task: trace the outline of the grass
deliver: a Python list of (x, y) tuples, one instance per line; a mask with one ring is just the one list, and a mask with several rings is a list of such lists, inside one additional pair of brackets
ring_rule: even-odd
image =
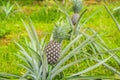
[[(4, 17), (2, 16), (0, 16), (0, 54), (1, 54), (0, 59), (0, 71), (4, 72), (8, 72), (18, 74), (23, 74), (25, 71), (17, 65), (15, 64), (23, 63), (13, 54), (18, 52), (16, 46), (13, 41), (15, 40), (21, 42), (25, 41), (24, 40), (24, 37), (27, 36), (27, 32), (26, 32), (20, 19), (21, 17), (25, 17), (24, 16), (22, 13), (18, 13), (13, 16), (11, 15), (8, 19), (4, 19)], [(100, 11), (91, 18), (85, 25), (85, 27), (89, 27), (92, 28), (98, 32), (102, 37), (106, 43), (109, 47), (110, 48), (115, 48), (120, 47), (120, 34), (115, 24), (109, 15), (104, 8), (104, 6), (102, 5), (90, 5), (89, 7), (85, 6), (89, 9), (88, 10), (81, 22), (82, 22), (94, 12), (100, 9)], [(47, 7), (37, 5), (35, 6), (25, 5), (20, 8), (24, 11), (25, 15), (30, 16), (33, 21), (39, 36), (39, 37), (44, 36), (42, 33), (51, 33), (54, 26), (54, 23), (58, 20), (61, 15), (63, 16), (63, 14), (55, 9), (54, 7), (49, 8)], [(109, 70), (102, 66), (101, 66), (96, 69), (86, 74), (94, 75), (116, 75), (112, 73)], [(87, 61), (82, 63), (77, 67), (79, 68), (76, 68), (77, 64), (72, 67), (64, 71), (65, 74), (68, 75), (72, 72), (73, 73), (77, 71), (81, 70), (87, 67), (90, 65), (95, 64), (91, 62), (92, 64), (85, 65)], [(119, 68), (119, 65), (113, 60), (109, 61), (108, 63), (111, 65), (117, 68)], [(109, 6), (111, 9), (115, 7), (117, 7), (117, 5), (110, 4), (110, 6)], [(118, 55), (119, 57), (120, 55), (120, 54)], [(90, 61), (87, 62), (90, 63)], [(120, 23), (120, 20), (119, 21)], [(107, 71), (107, 74), (106, 73)]]
[[(103, 5), (96, 5), (98, 6), (94, 5), (92, 6), (90, 6), (88, 12), (89, 14), (84, 15), (87, 17), (91, 14), (96, 11), (100, 11), (98, 13), (93, 16), (90, 20), (91, 21), (89, 21), (84, 25), (87, 27), (93, 28), (95, 30), (102, 36), (104, 40), (108, 45), (110, 48), (117, 47), (119, 47), (120, 45), (120, 44), (115, 44), (118, 43), (119, 43), (118, 36), (119, 38), (119, 32), (115, 24), (112, 19), (109, 15), (105, 9)], [(112, 39), (114, 40), (111, 40)]]

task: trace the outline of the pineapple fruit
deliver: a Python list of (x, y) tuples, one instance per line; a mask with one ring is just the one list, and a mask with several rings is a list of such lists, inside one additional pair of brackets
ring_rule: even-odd
[(67, 39), (68, 35), (65, 33), (67, 33), (64, 28), (60, 26), (56, 26), (53, 33), (53, 40), (49, 42), (47, 46), (45, 47), (45, 51), (47, 58), (48, 63), (52, 65), (57, 63), (58, 62), (61, 50), (61, 42), (66, 39)]
[(76, 24), (80, 16), (79, 13), (82, 9), (82, 0), (73, 0), (73, 5), (72, 10), (73, 8), (74, 13), (71, 19), (71, 20), (74, 26)]
[(50, 41), (47, 46), (46, 45), (45, 51), (47, 58), (48, 63), (53, 65), (53, 64), (57, 63), (58, 60), (60, 55), (61, 48), (61, 44), (55, 41)]

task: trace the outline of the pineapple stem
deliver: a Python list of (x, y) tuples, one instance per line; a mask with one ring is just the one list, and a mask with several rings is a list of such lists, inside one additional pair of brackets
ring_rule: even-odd
[(80, 20), (87, 10), (86, 8), (80, 15), (76, 24), (75, 25), (75, 26), (72, 30), (71, 36), (71, 40), (75, 37), (76, 37), (79, 32), (78, 30), (77, 32), (77, 30), (79, 26), (78, 27), (79, 23)]
[(52, 65), (49, 65), (49, 69), (47, 77), (47, 80), (52, 80), (51, 75), (51, 71), (53, 67)]

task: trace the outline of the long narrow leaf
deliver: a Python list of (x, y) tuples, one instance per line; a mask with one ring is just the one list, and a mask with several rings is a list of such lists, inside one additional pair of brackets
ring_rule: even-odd
[(108, 7), (104, 4), (104, 6), (107, 11), (115, 23), (119, 31), (120, 31), (120, 25), (111, 12)]
[(101, 10), (98, 10), (93, 13), (92, 14), (91, 16), (90, 16), (86, 19), (85, 20), (82, 24), (81, 27), (83, 27), (86, 23), (87, 22), (96, 14)]
[(85, 80), (99, 80), (100, 78), (100, 80), (104, 79), (102, 80), (107, 79), (111, 79), (109, 80), (113, 79), (117, 79), (113, 76), (78, 76), (74, 77), (71, 77), (66, 79), (73, 80), (82, 80), (80, 79)]
[(53, 0), (55, 1), (57, 5), (67, 17), (68, 20), (72, 29), (74, 29), (74, 26), (73, 25), (70, 17), (66, 10), (56, 1), (58, 0)]
[[(120, 71), (119, 71), (113, 67), (105, 63), (103, 63), (104, 66), (113, 72), (118, 73), (116, 74), (120, 75)], [(100, 60), (92, 58), (93, 60), (97, 62), (101, 62), (103, 60)]]
[(73, 65), (77, 64), (89, 58), (82, 58), (82, 59), (72, 62), (64, 66), (59, 69), (54, 73), (53, 73), (51, 77), (54, 78), (57, 74), (70, 67)]
[(92, 70), (96, 68), (104, 63), (112, 57), (113, 55), (109, 57), (96, 64), (92, 66), (87, 68), (87, 69), (84, 70), (74, 74), (69, 77), (71, 77), (80, 75)]
[(67, 45), (63, 50), (60, 55), (60, 60), (71, 47), (77, 40), (80, 40), (78, 39), (82, 37), (81, 33), (79, 36), (78, 36)]
[[(94, 43), (100, 47), (105, 51), (109, 51), (106, 47), (102, 46), (102, 44), (95, 42)], [(113, 57), (117, 62), (120, 66), (120, 58), (116, 55), (113, 56)], [(109, 55), (113, 55), (115, 53), (113, 52), (108, 52)]]
[(59, 67), (63, 64), (69, 59), (73, 56), (77, 54), (79, 51), (80, 53), (80, 50), (88, 44), (89, 44), (96, 34), (94, 34), (94, 35), (85, 40), (82, 44), (81, 42), (81, 45), (80, 45), (76, 48), (72, 50), (69, 54), (64, 57), (53, 69), (52, 72), (53, 73), (57, 70), (58, 70)]
[(19, 43), (15, 42), (17, 44), (15, 45), (19, 45), (17, 46), (21, 49), (21, 53), (25, 55), (24, 56), (26, 57), (26, 60), (27, 58), (30, 63), (32, 59), (31, 58), (26, 51)]
[(0, 76), (3, 77), (12, 77), (17, 78), (21, 78), (21, 76), (14, 74), (7, 73), (1, 72), (0, 71)]

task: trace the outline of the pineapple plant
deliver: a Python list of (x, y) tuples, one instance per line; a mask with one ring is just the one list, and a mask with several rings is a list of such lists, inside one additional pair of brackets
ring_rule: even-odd
[[(92, 60), (96, 62), (96, 64), (90, 66), (85, 69), (75, 73), (69, 76), (68, 75), (66, 76), (65, 74), (65, 79), (63, 77), (62, 80), (74, 79), (74, 80), (83, 79), (100, 79), (101, 77), (96, 78), (96, 76), (94, 77), (81, 75), (83, 74), (94, 69), (103, 64), (105, 66), (112, 71), (116, 72), (116, 73), (120, 74), (120, 72), (118, 71), (114, 68), (110, 66), (106, 63), (104, 63), (115, 55), (110, 53), (111, 50), (106, 49), (100, 52), (102, 54), (107, 52), (111, 54), (111, 55), (104, 59), (98, 59), (95, 57), (99, 55), (97, 51), (95, 51), (95, 54), (89, 54), (88, 56), (88, 52), (85, 50), (87, 46), (91, 44), (92, 42), (97, 46), (98, 46), (96, 43), (95, 37), (97, 37), (96, 31), (92, 36), (85, 33), (82, 33), (76, 36), (73, 40), (69, 41), (67, 45), (65, 45), (61, 52), (61, 45), (62, 41), (68, 39), (69, 35), (65, 32), (68, 32), (64, 30), (66, 30), (65, 27), (59, 26), (55, 26), (55, 28), (53, 32), (53, 37), (52, 41), (49, 42), (47, 46), (43, 38), (40, 41), (34, 28), (34, 26), (31, 20), (30, 20), (28, 24), (23, 21), (25, 20), (22, 20), (23, 23), (28, 33), (30, 40), (31, 41), (26, 41), (25, 45), (24, 43), (23, 45), (16, 42), (17, 46), (20, 48), (19, 53), (22, 53), (20, 54), (16, 54), (25, 64), (21, 64), (20, 66), (24, 68), (27, 72), (22, 75), (11, 74), (7, 73), (1, 73), (0, 71), (0, 80), (11, 80), (15, 79), (24, 80), (56, 80), (55, 77), (59, 74), (64, 70), (78, 63), (81, 63), (87, 60)], [(77, 59), (79, 60), (67, 62), (69, 59), (76, 55), (80, 56), (82, 57)], [(82, 37), (86, 37), (85, 40), (82, 41), (81, 40)], [(56, 64), (55, 66), (47, 65), (49, 64), (47, 63), (54, 65), (52, 64)], [(79, 41), (81, 41), (78, 45), (75, 44)], [(74, 44), (75, 45), (74, 48), (72, 48)], [(85, 56), (83, 58), (83, 55), (87, 55)], [(60, 80), (60, 79), (57, 78), (57, 80)], [(96, 48), (99, 49), (99, 48), (101, 47)], [(104, 79), (109, 79), (107, 78), (106, 78)], [(46, 54), (43, 53), (45, 52)], [(11, 78), (8, 77), (13, 77)], [(59, 63), (58, 61), (59, 59)], [(82, 54), (79, 54), (80, 53)], [(48, 60), (48, 63), (47, 62)]]
[(52, 65), (57, 63), (58, 62), (61, 50), (61, 44), (63, 40), (67, 39), (67, 34), (65, 30), (62, 26), (55, 26), (55, 28), (53, 32), (53, 40), (49, 42), (47, 46), (45, 47), (45, 51), (47, 58), (48, 63)]
[(82, 9), (82, 0), (73, 0), (73, 5), (72, 10), (73, 8), (74, 13), (71, 19), (73, 25), (75, 25), (77, 22), (80, 16), (79, 13)]
[[(81, 58), (78, 59), (78, 60), (67, 63), (66, 62), (74, 56), (79, 54), (79, 52), (83, 52), (85, 51), (81, 49), (88, 47), (86, 46), (90, 44), (91, 41), (95, 42), (94, 41), (94, 37), (97, 35), (95, 34), (87, 38), (83, 42), (72, 49), (72, 45), (75, 45), (77, 41), (81, 40), (82, 39), (80, 38), (85, 36), (83, 34), (79, 35), (76, 37), (66, 45), (65, 46), (62, 50), (62, 52), (60, 47), (63, 40), (66, 40), (67, 36), (64, 28), (60, 26), (56, 26), (54, 31), (53, 34), (53, 39), (46, 47), (46, 44), (44, 38), (39, 41), (37, 34), (34, 28), (34, 26), (30, 20), (29, 24), (25, 23), (22, 19), (22, 21), (28, 33), (30, 40), (31, 41), (26, 40), (25, 44), (22, 44), (15, 42), (18, 47), (20, 48), (19, 53), (22, 53), (20, 54), (15, 54), (26, 64), (20, 64), (20, 66), (26, 70), (26, 71), (27, 72), (22, 75), (12, 74), (8, 73), (0, 72), (0, 80), (36, 80), (56, 80), (60, 79), (57, 77), (57, 79), (56, 78), (57, 74), (58, 75), (65, 70), (74, 65), (78, 63), (81, 63), (85, 61), (86, 60), (92, 59), (96, 61), (97, 61), (97, 63), (85, 69), (68, 76), (65, 75), (61, 80), (67, 80), (73, 79), (77, 80), (76, 77), (78, 77), (78, 79), (86, 79), (94, 79), (94, 77), (84, 76), (83, 76), (81, 75), (83, 74), (94, 69), (95, 68), (103, 64), (109, 66), (106, 62), (108, 60), (112, 57), (113, 57), (113, 55), (109, 56), (110, 57), (104, 59), (98, 60), (95, 57), (99, 54), (94, 54), (90, 56), (83, 57), (83, 54), (80, 54)], [(58, 55), (58, 57), (54, 59), (53, 55), (54, 56), (56, 57), (52, 52), (52, 51), (53, 50), (49, 50), (53, 56), (52, 56), (49, 54), (51, 57), (46, 56), (47, 52), (45, 55), (44, 53), (44, 49), (46, 50), (48, 49), (47, 46), (52, 47), (54, 47), (49, 44), (55, 45), (56, 48), (53, 51), (58, 51), (57, 53), (55, 52), (56, 55)], [(51, 64), (57, 64), (53, 66), (52, 65), (48, 65), (48, 63)], [(54, 49), (55, 48), (48, 48), (50, 49)], [(51, 61), (52, 62), (47, 62), (47, 60), (49, 61)], [(48, 60), (48, 58), (52, 58), (49, 60)], [(58, 60), (59, 58), (59, 62), (57, 62)], [(112, 68), (113, 70), (113, 67), (109, 67)], [(100, 78), (99, 76), (98, 79)], [(114, 72), (116, 72), (115, 70)], [(118, 73), (120, 73), (119, 71)], [(79, 76), (80, 74), (81, 76)], [(60, 50), (57, 50), (58, 49)]]

